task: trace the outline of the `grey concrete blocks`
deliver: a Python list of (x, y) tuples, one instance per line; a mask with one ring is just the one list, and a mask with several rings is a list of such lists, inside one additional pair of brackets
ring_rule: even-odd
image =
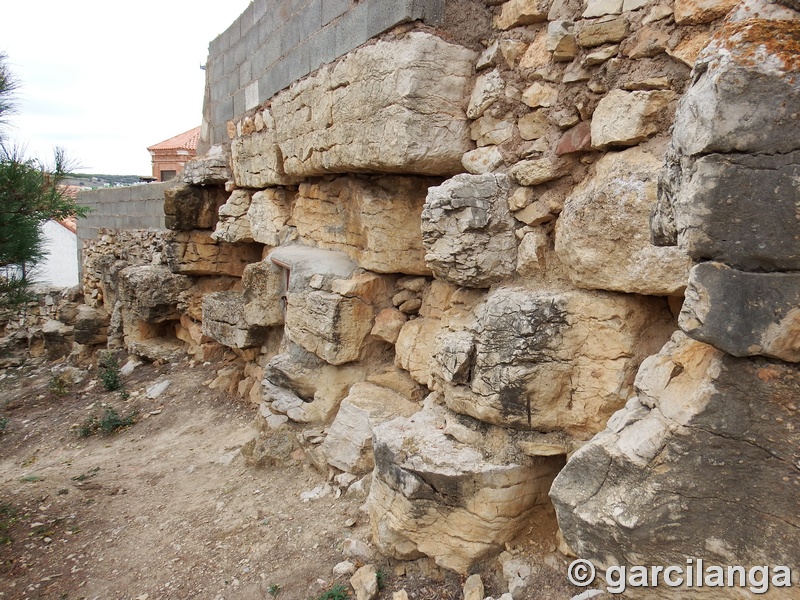
[(350, 0), (321, 0), (321, 13), (322, 23), (325, 24), (329, 23), (345, 13), (350, 7)]

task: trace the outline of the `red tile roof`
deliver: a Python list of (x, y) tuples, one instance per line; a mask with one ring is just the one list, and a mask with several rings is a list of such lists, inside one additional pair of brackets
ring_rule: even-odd
[(55, 221), (70, 231), (74, 234), (78, 233), (77, 232), (77, 225), (75, 217), (67, 217), (67, 218)]
[(199, 140), (200, 132), (200, 126), (181, 134), (173, 137), (147, 148), (148, 151), (161, 150), (173, 150), (177, 149), (196, 150), (197, 144)]

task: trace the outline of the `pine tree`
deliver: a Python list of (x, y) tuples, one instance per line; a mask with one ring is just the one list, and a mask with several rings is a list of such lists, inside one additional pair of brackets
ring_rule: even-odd
[(26, 158), (22, 151), (7, 144), (3, 130), (8, 116), (14, 109), (14, 94), (17, 84), (6, 63), (6, 56), (0, 53), (0, 322), (7, 321), (19, 308), (30, 300), (31, 274), (36, 265), (44, 257), (41, 225), (49, 219), (61, 219), (71, 216), (86, 216), (86, 209), (77, 205), (73, 199), (64, 194), (60, 186), (69, 171), (69, 166), (62, 149), (56, 149), (53, 165), (46, 165), (37, 160)]

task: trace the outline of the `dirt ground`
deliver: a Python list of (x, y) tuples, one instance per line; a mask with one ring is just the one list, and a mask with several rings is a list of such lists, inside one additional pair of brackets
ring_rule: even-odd
[[(239, 449), (256, 434), (256, 408), (235, 397), (206, 387), (222, 365), (194, 364), (187, 360), (171, 365), (143, 364), (124, 380), (124, 393), (105, 390), (94, 367), (83, 370), (81, 381), (53, 390), (53, 375), (63, 364), (25, 358), (24, 364), (0, 369), (0, 465), (0, 600), (32, 598), (153, 600), (160, 599), (317, 599), (336, 582), (331, 569), (345, 558), (343, 551), (347, 538), (370, 541), (368, 517), (360, 510), (365, 497), (347, 494), (303, 502), (299, 495), (325, 483), (325, 477), (310, 467), (299, 452), (283, 466), (257, 468), (247, 464)], [(393, 591), (405, 588), (412, 600), (444, 600), (461, 598), (462, 577), (436, 569), (429, 561), (391, 562), (379, 557), (373, 561), (385, 576), (380, 599), (391, 599)], [(537, 599), (568, 599), (582, 590), (567, 585), (560, 563), (553, 565), (554, 535), (548, 540), (528, 544), (527, 554), (549, 555), (551, 567), (544, 566), (532, 580)], [(103, 413), (111, 405), (123, 417), (136, 411), (136, 423), (109, 435), (78, 436), (82, 424)], [(499, 597), (506, 586), (494, 565), (483, 572), (487, 595)], [(145, 397), (148, 386), (167, 379), (171, 386), (154, 401)], [(349, 574), (337, 581), (347, 585)], [(351, 559), (358, 567), (366, 560)]]

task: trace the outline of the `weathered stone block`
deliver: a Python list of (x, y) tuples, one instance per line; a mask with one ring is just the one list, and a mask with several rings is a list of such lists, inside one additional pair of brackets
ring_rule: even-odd
[(219, 208), (219, 218), (212, 238), (218, 241), (231, 243), (244, 242), (254, 242), (248, 212), (251, 202), (251, 193), (245, 190), (235, 190), (224, 205)]
[(518, 184), (525, 186), (533, 186), (538, 185), (563, 177), (569, 173), (574, 163), (569, 157), (547, 157), (538, 159), (520, 161), (510, 169), (509, 174)]
[(489, 106), (490, 106), (502, 96), (504, 88), (504, 83), (501, 75), (499, 69), (480, 74), (477, 78), (467, 107), (466, 116), (471, 119), (475, 119), (480, 118)]
[(608, 43), (616, 43), (621, 41), (627, 37), (629, 30), (629, 26), (624, 16), (609, 20), (600, 19), (589, 21), (580, 21), (576, 26), (576, 38), (579, 45), (585, 48), (589, 48), (598, 46)]
[(315, 75), (297, 83), (274, 98), (272, 107), (284, 169), (288, 175), (306, 177), (329, 173), (360, 172), (414, 173), (441, 176), (461, 172), (461, 155), (472, 148), (462, 102), (467, 95), (476, 53), (427, 33), (416, 31), (396, 40), (382, 40), (350, 53), (335, 65), (324, 67)]
[(650, 244), (649, 215), (656, 202), (658, 174), (662, 166), (662, 153), (657, 149), (652, 152), (639, 148), (633, 148), (620, 152), (608, 153), (597, 162), (595, 173), (576, 187), (567, 198), (557, 224), (555, 249), (571, 280), (579, 287), (651, 295), (680, 295), (686, 286), (691, 260), (683, 251), (673, 247), (657, 247)]
[(253, 240), (259, 243), (274, 247), (280, 245), (282, 239), (288, 235), (288, 223), (291, 218), (292, 208), (296, 193), (284, 188), (271, 188), (253, 194), (247, 213)]
[(668, 167), (663, 175), (669, 180), (667, 189), (675, 190), (670, 199), (674, 216), (678, 245), (696, 260), (715, 260), (743, 270), (800, 270), (800, 224), (796, 217), (800, 212), (800, 197), (797, 193), (797, 182), (800, 177), (800, 150), (782, 155), (708, 155), (695, 160), (685, 159)]
[(346, 253), (364, 269), (382, 273), (429, 274), (429, 270), (425, 263), (423, 241), (421, 231), (421, 215), (428, 189), (436, 180), (414, 177), (389, 176), (374, 178), (360, 178), (346, 177), (310, 184), (301, 184), (291, 219), (301, 238), (314, 242), (317, 246)]
[(616, 146), (633, 146), (667, 128), (671, 113), (670, 108), (672, 101), (676, 99), (676, 94), (671, 91), (634, 91), (612, 90), (599, 103), (593, 114), (591, 128), (592, 143), (595, 148), (606, 148)]
[(770, 21), (754, 19), (727, 24), (717, 32), (698, 60), (702, 65), (693, 84), (680, 100), (672, 136), (677, 149), (686, 156), (719, 152), (783, 153), (799, 149), (800, 121), (796, 116), (800, 108), (800, 80), (797, 76), (797, 45), (800, 41), (800, 27), (796, 21)]
[[(797, 366), (766, 359), (735, 358), (678, 332), (659, 354), (645, 360), (635, 380), (639, 395), (609, 421), (607, 429), (575, 453), (556, 479), (551, 491), (563, 537), (576, 554), (604, 568), (610, 565), (625, 565), (635, 557), (635, 564), (685, 564), (686, 557), (696, 557), (701, 547), (706, 565), (789, 565), (800, 552), (797, 495), (800, 477), (796, 466), (800, 460), (800, 419), (797, 402), (800, 373)], [(794, 597), (782, 589), (775, 597)]]
[(284, 297), (287, 285), (285, 271), (270, 261), (266, 260), (245, 266), (242, 278), (243, 302), (243, 309), (242, 316), (245, 323), (252, 326), (273, 326), (283, 324), (284, 320)]
[(223, 185), (231, 178), (230, 153), (226, 146), (216, 145), (211, 147), (204, 156), (193, 159), (186, 164), (180, 176), (181, 181), (187, 184), (196, 185)]
[(170, 270), (174, 273), (189, 275), (227, 275), (241, 277), (245, 266), (261, 260), (262, 250), (260, 244), (230, 244), (222, 242), (216, 242), (209, 233), (201, 231), (182, 231), (170, 235), (166, 240), (165, 253)]
[(202, 328), (203, 334), (226, 346), (234, 348), (248, 348), (262, 345), (266, 337), (267, 327), (258, 325), (249, 326), (244, 319), (244, 300), (241, 292), (229, 291), (209, 293), (203, 299)]
[(276, 131), (272, 129), (265, 129), (260, 132), (256, 132), (236, 138), (231, 142), (233, 177), (237, 186), (256, 189), (269, 187), (277, 185), (289, 185), (299, 182), (298, 178), (287, 175), (284, 170), (282, 153), (276, 141)]
[(336, 417), (322, 445), (322, 451), (331, 465), (343, 471), (358, 475), (372, 471), (374, 463), (372, 438), (374, 427), (397, 417), (409, 417), (422, 407), (396, 392), (370, 383), (356, 383), (341, 404)]
[(545, 0), (509, 0), (503, 4), (500, 14), (494, 20), (494, 25), (497, 29), (506, 30), (514, 27), (539, 23), (546, 21), (550, 3)]
[[(441, 375), (446, 403), (450, 409), (496, 425), (544, 431), (561, 430), (583, 439), (602, 429), (607, 418), (623, 405), (631, 391), (635, 372), (641, 360), (660, 346), (674, 328), (666, 303), (661, 300), (605, 293), (532, 291), (518, 288), (500, 288), (490, 294), (477, 310), (473, 333), (474, 361), (470, 367), (445, 360), (450, 355), (469, 357), (470, 351), (463, 333), (456, 338), (447, 335), (438, 337), (435, 368)], [(463, 385), (448, 384), (447, 379), (465, 380)]]
[(401, 559), (412, 559), (427, 555), (441, 566), (465, 574), (479, 561), (496, 552), (528, 526), (532, 512), (546, 503), (546, 495), (553, 478), (563, 463), (563, 457), (527, 458), (510, 463), (502, 457), (503, 449), (496, 453), (488, 450), (489, 444), (482, 444), (480, 450), (457, 441), (444, 434), (445, 412), (440, 410), (425, 410), (409, 418), (397, 418), (374, 428), (375, 469), (368, 504), (374, 541), (385, 555)]
[(430, 188), (422, 214), (422, 236), (426, 251), (425, 260), (436, 276), (449, 282), (470, 287), (487, 287), (514, 273), (517, 241), (514, 232), (516, 225), (508, 210), (508, 197), (511, 192), (511, 184), (507, 176), (495, 174), (479, 175), (458, 175), (439, 186)]
[(791, 362), (800, 362), (800, 276), (796, 273), (749, 273), (736, 270), (719, 263), (702, 263), (693, 267), (679, 321), (680, 328), (692, 338), (712, 345), (734, 356), (767, 356)]
[(285, 332), (288, 338), (319, 356), (328, 363), (338, 365), (358, 359), (364, 341), (372, 328), (374, 316), (374, 308), (357, 298), (348, 298), (321, 290), (309, 290), (305, 292), (289, 292), (287, 299), (287, 308)]
[(79, 344), (90, 345), (104, 344), (108, 338), (108, 331), (110, 320), (110, 316), (104, 309), (97, 309), (84, 305), (80, 305), (77, 310), (77, 315), (74, 324), (74, 336), (75, 342)]
[(139, 320), (151, 322), (158, 322), (179, 319), (177, 305), (183, 292), (191, 286), (192, 282), (190, 278), (183, 275), (175, 274), (163, 266), (144, 265), (126, 267), (119, 272), (118, 300), (128, 308)]
[(674, 8), (674, 17), (677, 24), (684, 25), (693, 25), (705, 23), (709, 23), (724, 16), (734, 8), (739, 3), (738, 0), (676, 0)]
[(198, 229), (213, 229), (217, 221), (219, 207), (224, 204), (227, 198), (224, 188), (216, 186), (207, 187), (193, 185), (181, 184), (164, 191), (164, 202), (165, 224), (168, 229), (179, 231)]

